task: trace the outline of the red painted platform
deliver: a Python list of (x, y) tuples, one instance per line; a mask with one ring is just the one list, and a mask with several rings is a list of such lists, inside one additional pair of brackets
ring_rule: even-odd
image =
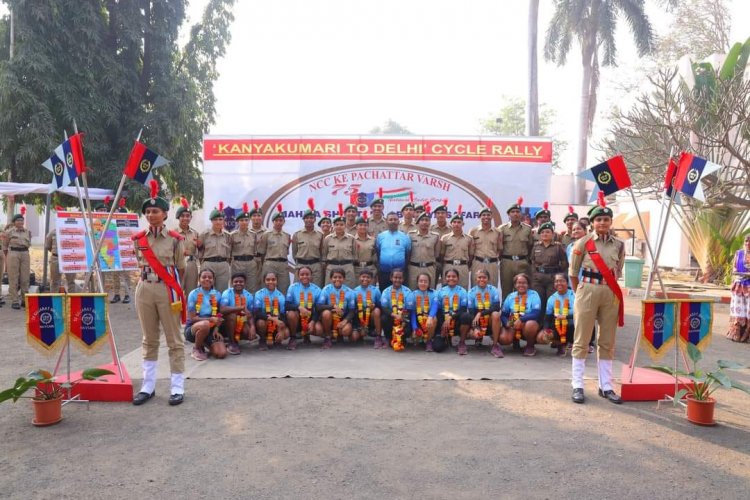
[[(121, 364), (123, 375), (123, 381), (120, 380), (119, 373), (116, 365), (112, 363), (99, 366), (97, 368), (107, 369), (115, 373), (101, 378), (102, 380), (93, 381), (83, 380), (75, 384), (71, 392), (73, 396), (80, 395), (81, 400), (97, 401), (120, 402), (131, 402), (133, 397), (133, 385), (125, 366)], [(71, 372), (71, 380), (75, 381), (81, 378), (81, 371)], [(56, 382), (63, 383), (67, 380), (67, 374), (63, 374), (57, 375)]]
[[(674, 396), (675, 392), (675, 382), (674, 377), (668, 374), (647, 368), (635, 367), (632, 382), (629, 381), (631, 372), (630, 367), (626, 364), (622, 367), (621, 378), (621, 396), (624, 401), (656, 401), (662, 399), (667, 395)], [(680, 379), (680, 389), (691, 382), (686, 379)]]

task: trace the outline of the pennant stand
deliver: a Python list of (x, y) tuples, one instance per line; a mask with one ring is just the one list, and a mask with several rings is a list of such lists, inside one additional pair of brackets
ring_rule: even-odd
[[(95, 285), (97, 286), (99, 292), (106, 293), (103, 283), (101, 273), (97, 266), (98, 262), (98, 253), (94, 251), (94, 239), (92, 230), (93, 216), (91, 211), (87, 212), (81, 192), (81, 187), (77, 176), (75, 180), (76, 193), (83, 216), (84, 229), (88, 240), (89, 249), (92, 253), (92, 269), (96, 277)], [(107, 311), (106, 318), (107, 323), (110, 327), (110, 336), (109, 334), (111, 352), (113, 361), (112, 365), (116, 368), (116, 372), (119, 376), (120, 383), (130, 383), (121, 362), (115, 339), (114, 333), (111, 329), (111, 322)], [(91, 274), (87, 274), (84, 285), (89, 291), (91, 286), (90, 279)], [(65, 132), (65, 137), (67, 141), (67, 132)], [(88, 200), (88, 205), (90, 208), (90, 200)], [(132, 392), (132, 383), (130, 385)]]

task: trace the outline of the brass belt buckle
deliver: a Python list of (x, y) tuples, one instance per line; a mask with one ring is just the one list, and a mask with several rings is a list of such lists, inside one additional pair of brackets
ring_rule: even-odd
[(485, 258), (481, 260), (483, 261), (482, 262), (486, 264), (489, 264), (491, 259), (489, 258)]
[(147, 273), (147, 281), (152, 282), (157, 282), (158, 280), (158, 276), (154, 273)]
[(516, 261), (520, 260), (520, 257), (516, 255), (513, 255), (512, 258), (513, 261)]
[(360, 261), (359, 263), (359, 267), (365, 267), (367, 266), (367, 262), (365, 261)]
[(455, 266), (461, 265), (461, 260), (453, 260), (453, 265), (457, 265)]

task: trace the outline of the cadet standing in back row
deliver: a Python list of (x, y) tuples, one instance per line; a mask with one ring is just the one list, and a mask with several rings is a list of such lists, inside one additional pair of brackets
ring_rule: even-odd
[(234, 217), (238, 224), (238, 228), (230, 234), (231, 246), (231, 276), (241, 273), (246, 276), (244, 289), (249, 292), (256, 292), (251, 287), (251, 280), (247, 279), (253, 270), (256, 257), (255, 235), (249, 231), (250, 215), (249, 206), (247, 202), (243, 202), (242, 211)]
[(411, 241), (411, 251), (408, 272), (408, 288), (412, 290), (418, 290), (418, 278), (420, 274), (427, 274), (430, 278), (430, 288), (435, 288), (437, 276), (437, 263), (439, 259), (441, 247), (440, 238), (438, 234), (429, 230), (430, 224), (430, 216), (427, 212), (423, 212), (417, 219), (417, 230), (409, 233), (408, 235)]
[(474, 258), (471, 265), (471, 275), (473, 279), (481, 268), (489, 273), (488, 283), (494, 287), (498, 287), (498, 281), (499, 269), (498, 265), (499, 253), (502, 247), (502, 236), (500, 232), (492, 226), (492, 207), (490, 200), (487, 205), (480, 210), (480, 225), (473, 228), (469, 231), (469, 236), (474, 240)]
[(291, 236), (283, 230), (285, 219), (282, 204), (277, 204), (277, 211), (271, 218), (273, 227), (262, 235), (260, 239), (260, 252), (265, 255), (263, 263), (262, 274), (264, 276), (269, 272), (275, 272), (277, 279), (277, 288), (281, 293), (285, 295), (290, 285), (288, 257), (291, 244)]
[[(50, 252), (49, 266), (50, 272), (50, 284), (49, 293), (57, 293), (61, 291), (63, 285), (62, 284), (63, 273), (60, 273), (56, 233), (56, 230), (51, 230), (47, 235), (45, 239), (45, 250)], [(64, 291), (71, 293), (75, 291), (75, 274), (71, 273), (64, 273), (66, 285)]]
[(248, 286), (253, 293), (265, 287), (261, 273), (262, 269), (262, 260), (264, 255), (260, 250), (260, 242), (261, 236), (268, 230), (262, 225), (263, 212), (256, 199), (253, 202), (253, 208), (249, 211), (251, 224), (249, 230), (253, 234), (254, 240), (255, 258), (250, 263), (247, 275), (246, 286)]
[(345, 219), (343, 213), (343, 205), (339, 203), (339, 215), (333, 219), (333, 232), (323, 239), (322, 256), (326, 265), (325, 278), (325, 284), (331, 283), (331, 275), (330, 271), (337, 268), (344, 270), (345, 282), (346, 286), (352, 288), (356, 287), (356, 278), (354, 272), (354, 261), (356, 253), (356, 247), (355, 238), (345, 232)]
[(304, 227), (296, 232), (292, 237), (292, 255), (295, 262), (295, 270), (299, 271), (300, 267), (305, 266), (311, 270), (312, 282), (319, 287), (322, 288), (324, 284), (324, 278), (322, 258), (322, 251), (323, 233), (315, 229), (316, 212), (313, 198), (308, 198), (308, 208), (303, 214), (303, 219)]
[(529, 261), (533, 240), (531, 228), (528, 224), (521, 222), (522, 216), (521, 212), (523, 199), (519, 197), (516, 203), (510, 206), (507, 210), (509, 221), (498, 228), (502, 238), (502, 245), (500, 249), (501, 259), (501, 287), (503, 302), (508, 295), (514, 291), (513, 284), (514, 277), (518, 274), (523, 273), (530, 275), (530, 266)]
[(229, 288), (230, 270), (229, 260), (231, 255), (231, 238), (228, 232), (224, 228), (224, 219), (223, 202), (220, 201), (217, 208), (211, 211), (209, 218), (211, 222), (211, 228), (200, 234), (196, 243), (201, 255), (201, 273), (206, 269), (212, 270), (214, 276), (214, 287), (221, 291)]
[(464, 220), (462, 214), (462, 206), (459, 204), (457, 210), (450, 220), (452, 232), (446, 235), (441, 238), (441, 261), (443, 265), (443, 281), (445, 284), (445, 274), (450, 270), (454, 270), (458, 272), (459, 278), (459, 283), (464, 289), (469, 290), (470, 275), (469, 264), (472, 260), (474, 255), (474, 240), (463, 232)]
[(183, 238), (185, 257), (185, 270), (181, 277), (181, 285), (186, 294), (198, 287), (198, 263), (196, 242), (198, 238), (198, 232), (190, 226), (192, 219), (192, 211), (187, 200), (183, 196), (180, 201), (181, 206), (177, 209), (176, 214), (179, 224), (176, 230)]

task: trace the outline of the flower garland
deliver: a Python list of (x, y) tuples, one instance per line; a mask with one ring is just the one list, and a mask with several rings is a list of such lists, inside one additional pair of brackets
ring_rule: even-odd
[(404, 327), (402, 323), (401, 316), (404, 304), (404, 293), (393, 289), (391, 291), (391, 301), (392, 313), (395, 317), (393, 323), (391, 346), (395, 352), (404, 350), (403, 337), (404, 331)]
[[(520, 319), (521, 317), (526, 311), (527, 294), (523, 295), (517, 293), (514, 304), (514, 310), (512, 316), (512, 320), (515, 324), (515, 321)], [(515, 340), (521, 340), (522, 336), (522, 329), (515, 329)]]
[[(236, 314), (236, 321), (234, 331), (234, 341), (239, 342), (242, 331), (246, 321), (246, 316), (243, 314)], [(243, 293), (235, 293), (235, 306), (240, 307), (242, 312), (244, 312), (246, 308), (246, 299)]]
[(427, 337), (427, 322), (430, 306), (429, 295), (425, 294), (424, 297), (421, 295), (417, 295), (416, 299), (416, 303), (417, 321), (420, 327), (416, 333), (417, 337)]
[(448, 330), (451, 337), (454, 335), (455, 325), (455, 321), (451, 314), (455, 313), (458, 310), (459, 302), (458, 292), (452, 298), (452, 305), (451, 300), (447, 294), (444, 298), (443, 304), (445, 313), (445, 322), (448, 322)]
[[(305, 296), (305, 292), (301, 289), (299, 298), (300, 300), (300, 306), (310, 310), (312, 309), (313, 297), (312, 292), (308, 292)], [(306, 336), (308, 331), (310, 319), (310, 314), (300, 314), (300, 321), (302, 333), (303, 336)]]
[[(329, 298), (330, 300), (330, 304), (336, 309), (340, 309), (343, 311), (345, 303), (345, 292), (342, 288), (339, 293), (339, 301), (336, 300), (336, 296), (334, 292), (331, 293)], [(339, 333), (338, 328), (340, 320), (342, 319), (340, 315), (334, 310), (333, 312), (332, 325), (332, 334), (334, 339), (338, 339)]]
[(365, 295), (364, 301), (361, 293), (357, 295), (357, 303), (358, 317), (360, 324), (364, 331), (368, 329), (371, 313), (372, 297), (372, 293), (369, 287)]
[[(215, 326), (216, 322), (213, 318), (218, 318), (218, 305), (216, 295), (209, 293), (209, 301), (211, 309), (211, 315), (209, 321), (211, 327)], [(195, 313), (200, 316), (200, 311), (202, 307), (204, 295), (201, 291), (198, 291), (195, 309)]]
[[(555, 300), (554, 310), (555, 318), (555, 328), (559, 335), (561, 344), (567, 344), (567, 336), (569, 308), (569, 298), (565, 297), (561, 304), (559, 298)], [(558, 316), (565, 316), (562, 318), (558, 318)]]
[[(279, 301), (277, 297), (274, 297), (272, 304), (270, 298), (267, 294), (264, 298), (264, 308), (267, 315), (277, 318), (279, 314)], [(267, 337), (266, 341), (269, 345), (274, 343), (274, 335), (277, 330), (277, 326), (276, 322), (269, 319), (267, 319), (266, 324)]]
[[(489, 311), (491, 304), (490, 298), (490, 294), (487, 290), (483, 296), (481, 292), (477, 292), (476, 296), (477, 302), (477, 307), (480, 312)], [(488, 315), (481, 314), (479, 320), (479, 330), (482, 335), (485, 335), (487, 330), (489, 317)]]

